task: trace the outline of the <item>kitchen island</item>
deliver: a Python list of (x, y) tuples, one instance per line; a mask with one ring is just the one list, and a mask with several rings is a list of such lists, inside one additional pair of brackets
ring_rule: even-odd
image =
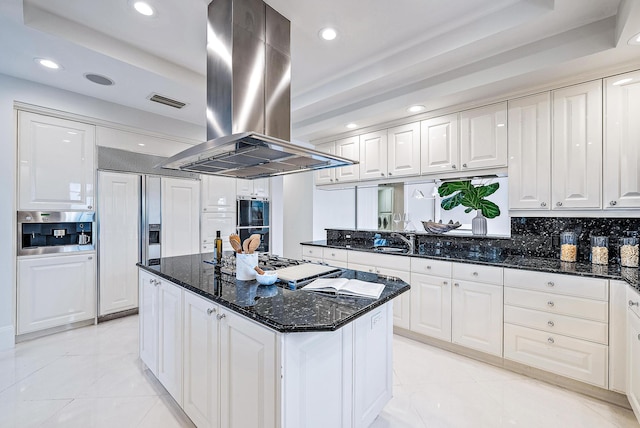
[(378, 299), (341, 297), (278, 286), (260, 286), (254, 281), (236, 281), (235, 277), (208, 263), (212, 254), (198, 254), (163, 259), (155, 266), (139, 265), (140, 315), (140, 357), (171, 395), (198, 427), (365, 427), (371, 423), (391, 397), (392, 377), (392, 299), (409, 290), (409, 285), (400, 280), (352, 270), (343, 270), (339, 276), (384, 284), (385, 288)]

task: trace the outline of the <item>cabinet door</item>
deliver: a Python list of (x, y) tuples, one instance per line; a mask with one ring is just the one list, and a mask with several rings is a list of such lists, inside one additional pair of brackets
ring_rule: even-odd
[(223, 243), (223, 251), (233, 251), (228, 239), (229, 235), (236, 232), (236, 216), (235, 212), (230, 212), (226, 213), (204, 213), (201, 217), (201, 221), (202, 245), (215, 244), (216, 232), (220, 230)]
[(638, 121), (640, 114), (640, 72), (636, 72), (605, 79), (606, 100), (604, 144), (604, 198), (603, 203), (605, 208), (635, 208), (640, 207), (640, 128)]
[[(393, 325), (405, 329), (410, 329), (411, 311), (411, 290), (404, 293), (397, 297), (393, 300)], [(396, 277), (407, 283), (410, 283), (410, 273), (407, 271), (403, 271), (380, 267), (376, 267), (375, 272), (379, 275)]]
[(458, 149), (459, 145), (458, 130), (458, 114), (454, 114), (425, 120), (421, 122), (420, 150), (421, 162), (421, 174), (429, 174), (456, 171), (459, 166), (458, 160), (459, 156)]
[(626, 394), (627, 370), (627, 308), (628, 304), (627, 297), (627, 289), (630, 285), (624, 281), (610, 280), (609, 317), (609, 389)]
[(420, 123), (416, 122), (392, 128), (387, 130), (388, 135), (387, 154), (387, 162), (388, 176), (408, 176), (420, 174)]
[[(330, 168), (326, 169), (321, 169), (315, 172), (315, 184), (318, 185), (326, 184), (330, 184), (334, 183), (335, 177), (335, 168)], [(315, 147), (316, 150), (326, 153), (331, 154), (335, 154), (335, 145), (334, 141), (329, 143), (321, 144)]]
[(360, 136), (360, 180), (376, 179), (380, 179), (387, 176), (387, 131), (383, 130), (366, 134)]
[(219, 413), (218, 376), (218, 322), (216, 318), (218, 307), (210, 302), (189, 292), (184, 292), (184, 381), (183, 408), (185, 412), (197, 427), (217, 427)]
[(509, 200), (509, 208), (514, 209), (550, 209), (551, 203), (550, 185), (551, 171), (551, 122), (550, 93), (544, 93), (509, 101), (508, 106), (508, 140), (509, 164), (508, 168)]
[(224, 212), (235, 212), (236, 208), (236, 179), (229, 177), (222, 177), (201, 175), (202, 195), (202, 211), (207, 213)]
[[(360, 149), (359, 138), (360, 137), (357, 136), (335, 141), (335, 154), (339, 156), (357, 161), (359, 160)], [(358, 181), (360, 169), (359, 164), (337, 168), (336, 167), (335, 176), (335, 181), (339, 182), (352, 181)]]
[(259, 427), (264, 428), (275, 428), (277, 419), (277, 408), (280, 404), (276, 398), (279, 394), (278, 384), (279, 380), (279, 366), (276, 362), (276, 333), (232, 312), (222, 310), (220, 314), (220, 396), (221, 400), (220, 421), (222, 427), (233, 428)]
[(171, 178), (162, 177), (161, 181), (162, 185), (161, 196), (162, 227), (161, 232), (162, 236), (161, 245), (162, 257), (170, 257), (198, 253), (200, 247), (199, 224), (199, 197), (200, 193), (199, 182), (194, 180)]
[(164, 280), (158, 285), (158, 305), (159, 309), (158, 338), (158, 359), (157, 378), (178, 404), (182, 407), (183, 365), (183, 335), (182, 312), (183, 307), (182, 298), (182, 289)]
[(553, 91), (553, 125), (552, 129), (553, 149), (552, 181), (553, 185), (552, 199), (553, 209), (576, 208), (601, 208), (602, 142), (602, 82), (598, 80)]
[(451, 342), (451, 280), (448, 278), (444, 278), (411, 273), (411, 330), (415, 332)]
[(253, 192), (256, 197), (268, 198), (270, 194), (270, 178), (263, 178), (261, 179), (257, 179), (253, 180)]
[(140, 305), (139, 314), (139, 348), (140, 358), (147, 366), (153, 374), (157, 377), (158, 373), (158, 309), (158, 290), (159, 280), (145, 271), (139, 270), (139, 299)]
[(23, 334), (94, 318), (96, 313), (96, 262), (94, 253), (86, 253), (79, 255), (60, 255), (18, 260), (17, 327), (18, 334)]
[(251, 180), (240, 179), (236, 179), (236, 192), (238, 197), (243, 196), (248, 197), (250, 197), (254, 196), (253, 193), (253, 184)]
[(99, 281), (99, 315), (104, 315), (138, 307), (138, 269), (135, 264), (140, 260), (139, 248), (140, 244), (139, 226), (140, 210), (140, 179), (138, 175), (99, 171), (99, 178), (98, 219), (100, 230), (100, 237), (98, 251), (100, 258)]
[(452, 295), (452, 342), (498, 356), (502, 356), (503, 308), (503, 287), (499, 286), (455, 280)]
[(507, 103), (505, 102), (460, 112), (460, 163), (463, 170), (468, 169), (491, 168), (507, 166)]
[(640, 318), (630, 310), (627, 312), (628, 326), (628, 351), (627, 374), (628, 378), (627, 389), (627, 396), (637, 419), (640, 421)]
[(21, 111), (18, 115), (19, 121), (18, 135), (19, 195), (19, 210), (94, 210), (94, 176), (95, 126)]

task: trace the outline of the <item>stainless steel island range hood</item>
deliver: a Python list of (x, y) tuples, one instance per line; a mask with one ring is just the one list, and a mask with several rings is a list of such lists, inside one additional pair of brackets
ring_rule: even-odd
[(355, 164), (352, 160), (310, 149), (290, 143), (290, 22), (261, 0), (212, 0), (208, 10), (207, 41), (207, 141), (175, 155), (163, 163), (161, 167), (205, 174), (252, 179)]

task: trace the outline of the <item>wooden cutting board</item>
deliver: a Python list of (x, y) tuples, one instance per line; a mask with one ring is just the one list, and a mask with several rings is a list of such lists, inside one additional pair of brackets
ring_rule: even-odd
[(285, 281), (298, 281), (331, 272), (340, 270), (339, 268), (315, 264), (306, 263), (298, 265), (291, 266), (277, 270), (278, 278)]

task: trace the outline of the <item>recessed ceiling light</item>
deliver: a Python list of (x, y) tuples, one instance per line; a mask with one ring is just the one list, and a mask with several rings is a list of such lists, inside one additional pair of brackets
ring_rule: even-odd
[(619, 80), (611, 84), (614, 86), (622, 85), (626, 83), (630, 82), (634, 79), (630, 78), (626, 78)]
[(35, 58), (34, 60), (39, 64), (44, 67), (51, 69), (57, 70), (62, 68), (59, 64), (54, 61), (49, 59), (39, 58)]
[(421, 112), (421, 111), (425, 110), (425, 106), (423, 105), (413, 105), (407, 109), (408, 112), (413, 113)]
[(109, 86), (114, 85), (114, 81), (108, 77), (93, 73), (87, 73), (83, 75), (86, 79), (94, 83), (105, 86)]
[(322, 29), (319, 33), (320, 37), (325, 40), (329, 41), (334, 40), (337, 36), (337, 31), (330, 27), (329, 27)]
[(358, 125), (354, 123), (350, 123), (346, 125), (346, 128), (350, 129), (354, 129), (358, 127)]
[(143, 1), (136, 1), (133, 5), (136, 11), (145, 16), (150, 16), (154, 15), (155, 12), (153, 8), (147, 3)]
[(629, 45), (640, 45), (640, 32), (629, 39), (628, 42)]
[(506, 125), (503, 123), (499, 123), (498, 122), (497, 127), (503, 127)]
[(137, 144), (141, 147), (144, 147), (146, 145), (143, 143), (139, 143)]

